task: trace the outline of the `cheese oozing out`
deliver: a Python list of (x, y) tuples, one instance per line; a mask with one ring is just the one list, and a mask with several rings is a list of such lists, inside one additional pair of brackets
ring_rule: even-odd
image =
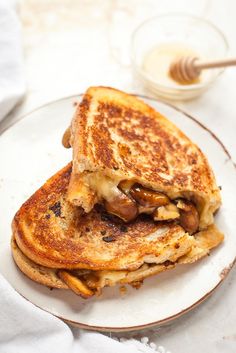
[(78, 178), (74, 178), (75, 183), (71, 189), (69, 186), (68, 195), (70, 201), (78, 206), (82, 206), (86, 213), (90, 212), (96, 203), (103, 203), (108, 213), (114, 214), (126, 222), (132, 221), (141, 213), (152, 214), (155, 221), (167, 221), (174, 220), (179, 221), (182, 226), (190, 233), (196, 232), (199, 226), (199, 215), (194, 204), (190, 201), (186, 200), (186, 205), (190, 202), (192, 209), (191, 213), (183, 210), (174, 203), (170, 197), (161, 192), (152, 190), (137, 183), (133, 180), (120, 180), (120, 178), (112, 178), (98, 171), (92, 172), (85, 172), (79, 175)]
[(113, 200), (121, 194), (121, 192), (118, 187), (120, 180), (116, 179), (112, 179), (107, 176), (106, 176), (99, 172), (92, 172), (94, 173), (89, 173), (85, 175), (84, 174), (83, 180), (89, 187), (91, 189), (95, 192), (99, 200), (104, 199), (109, 202)]

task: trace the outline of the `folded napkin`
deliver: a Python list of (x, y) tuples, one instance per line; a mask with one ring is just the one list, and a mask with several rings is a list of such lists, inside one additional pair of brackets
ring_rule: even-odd
[(146, 353), (152, 353), (156, 352), (165, 353), (163, 346), (158, 348), (152, 343), (148, 345), (148, 338), (144, 337), (141, 342), (133, 339), (119, 341), (109, 337), (100, 333), (92, 332), (71, 328), (61, 320), (35, 306), (26, 300), (14, 290), (6, 280), (0, 274), (0, 306), (1, 310), (0, 319), (0, 353), (51, 353), (55, 351), (59, 353), (133, 353), (141, 352)]
[(25, 82), (23, 72), (23, 61), (21, 41), (21, 30), (20, 23), (15, 10), (15, 2), (11, 0), (0, 0), (0, 121), (3, 119), (23, 96), (25, 91)]

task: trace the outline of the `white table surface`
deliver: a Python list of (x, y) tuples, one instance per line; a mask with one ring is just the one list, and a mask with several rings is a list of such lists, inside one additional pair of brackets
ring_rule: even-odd
[[(236, 43), (235, 39), (236, 29), (236, 0), (95, 0), (55, 0), (50, 2), (46, 0), (21, 0), (19, 10), (23, 26), (22, 30), (25, 55), (25, 68), (28, 90), (25, 100), (0, 124), (0, 131), (6, 128), (31, 110), (50, 101), (66, 96), (83, 92), (89, 85), (108, 85), (131, 92), (140, 93), (145, 93), (140, 85), (133, 81), (129, 60), (129, 52), (128, 48), (130, 35), (134, 27), (148, 17), (168, 11), (175, 11), (186, 12), (201, 16), (214, 22), (224, 31), (229, 41), (232, 55), (236, 56)], [(221, 286), (208, 300), (192, 311), (168, 325), (147, 331), (143, 333), (159, 346), (162, 345), (173, 353), (186, 353), (213, 352), (236, 353), (236, 269), (234, 268)], [(186, 103), (178, 103), (178, 105), (209, 127), (221, 140), (226, 146), (232, 157), (236, 162), (236, 70), (230, 67), (206, 94), (196, 100)]]

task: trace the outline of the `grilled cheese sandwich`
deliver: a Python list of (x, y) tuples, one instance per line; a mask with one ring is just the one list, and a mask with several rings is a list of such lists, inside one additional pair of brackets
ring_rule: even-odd
[(177, 224), (164, 222), (156, 223), (148, 216), (140, 216), (130, 224), (125, 225), (119, 218), (110, 215), (100, 206), (96, 206), (88, 215), (70, 204), (66, 198), (66, 195), (71, 174), (71, 163), (51, 178), (33, 195), (26, 201), (15, 215), (12, 225), (13, 235), (11, 245), (13, 257), (17, 265), (24, 274), (31, 279), (46, 286), (71, 290), (76, 294), (86, 299), (102, 292), (102, 287), (129, 284), (138, 288), (144, 279), (164, 271), (172, 269), (179, 264), (191, 263), (208, 254), (211, 249), (223, 242), (223, 236), (214, 225), (209, 226), (206, 231), (199, 232), (192, 236), (185, 232), (183, 228)]
[(191, 263), (200, 259), (221, 243), (224, 237), (214, 224), (214, 212), (219, 208), (221, 201), (219, 190), (216, 184), (213, 172), (201, 150), (167, 119), (139, 99), (120, 91), (104, 87), (93, 87), (88, 89), (75, 113), (71, 127), (64, 133), (63, 142), (65, 147), (73, 146), (73, 161), (53, 176), (23, 204), (13, 219), (12, 226), (13, 235), (11, 245), (13, 257), (19, 269), (31, 279), (46, 286), (71, 290), (76, 294), (86, 299), (100, 293), (104, 287), (109, 286), (129, 284), (137, 289), (145, 278), (173, 268), (177, 265)]
[[(195, 217), (195, 222), (191, 230), (189, 226), (185, 229), (192, 233), (205, 228), (214, 222), (214, 212), (219, 208), (221, 201), (219, 190), (215, 181), (214, 175), (203, 152), (171, 122), (146, 104), (135, 97), (114, 89), (103, 87), (92, 87), (87, 90), (72, 120), (70, 140), (67, 129), (67, 148), (69, 143), (73, 148), (73, 166), (72, 175), (68, 191), (68, 200), (73, 204), (81, 207), (89, 213), (97, 202), (105, 205), (107, 211), (119, 217), (126, 222), (130, 222), (141, 213), (153, 214), (155, 220), (159, 222), (158, 213), (168, 210), (167, 203), (173, 210), (176, 205), (175, 213), (169, 212), (168, 220), (175, 219), (180, 221), (184, 218)], [(178, 207), (180, 200), (191, 203), (192, 214), (186, 212)], [(186, 224), (185, 219), (182, 224)]]

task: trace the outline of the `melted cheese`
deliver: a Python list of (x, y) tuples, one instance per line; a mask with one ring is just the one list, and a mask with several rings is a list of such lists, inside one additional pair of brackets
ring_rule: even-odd
[(112, 179), (98, 172), (93, 172), (95, 173), (90, 173), (85, 175), (83, 178), (84, 182), (95, 192), (99, 199), (104, 199), (108, 201), (112, 201), (115, 198), (121, 194), (121, 192), (118, 188), (119, 180), (115, 179)]
[(165, 206), (162, 206), (158, 208), (155, 215), (154, 214), (154, 219), (155, 221), (159, 221), (170, 220), (179, 218), (180, 215), (178, 209), (174, 204), (171, 203)]

